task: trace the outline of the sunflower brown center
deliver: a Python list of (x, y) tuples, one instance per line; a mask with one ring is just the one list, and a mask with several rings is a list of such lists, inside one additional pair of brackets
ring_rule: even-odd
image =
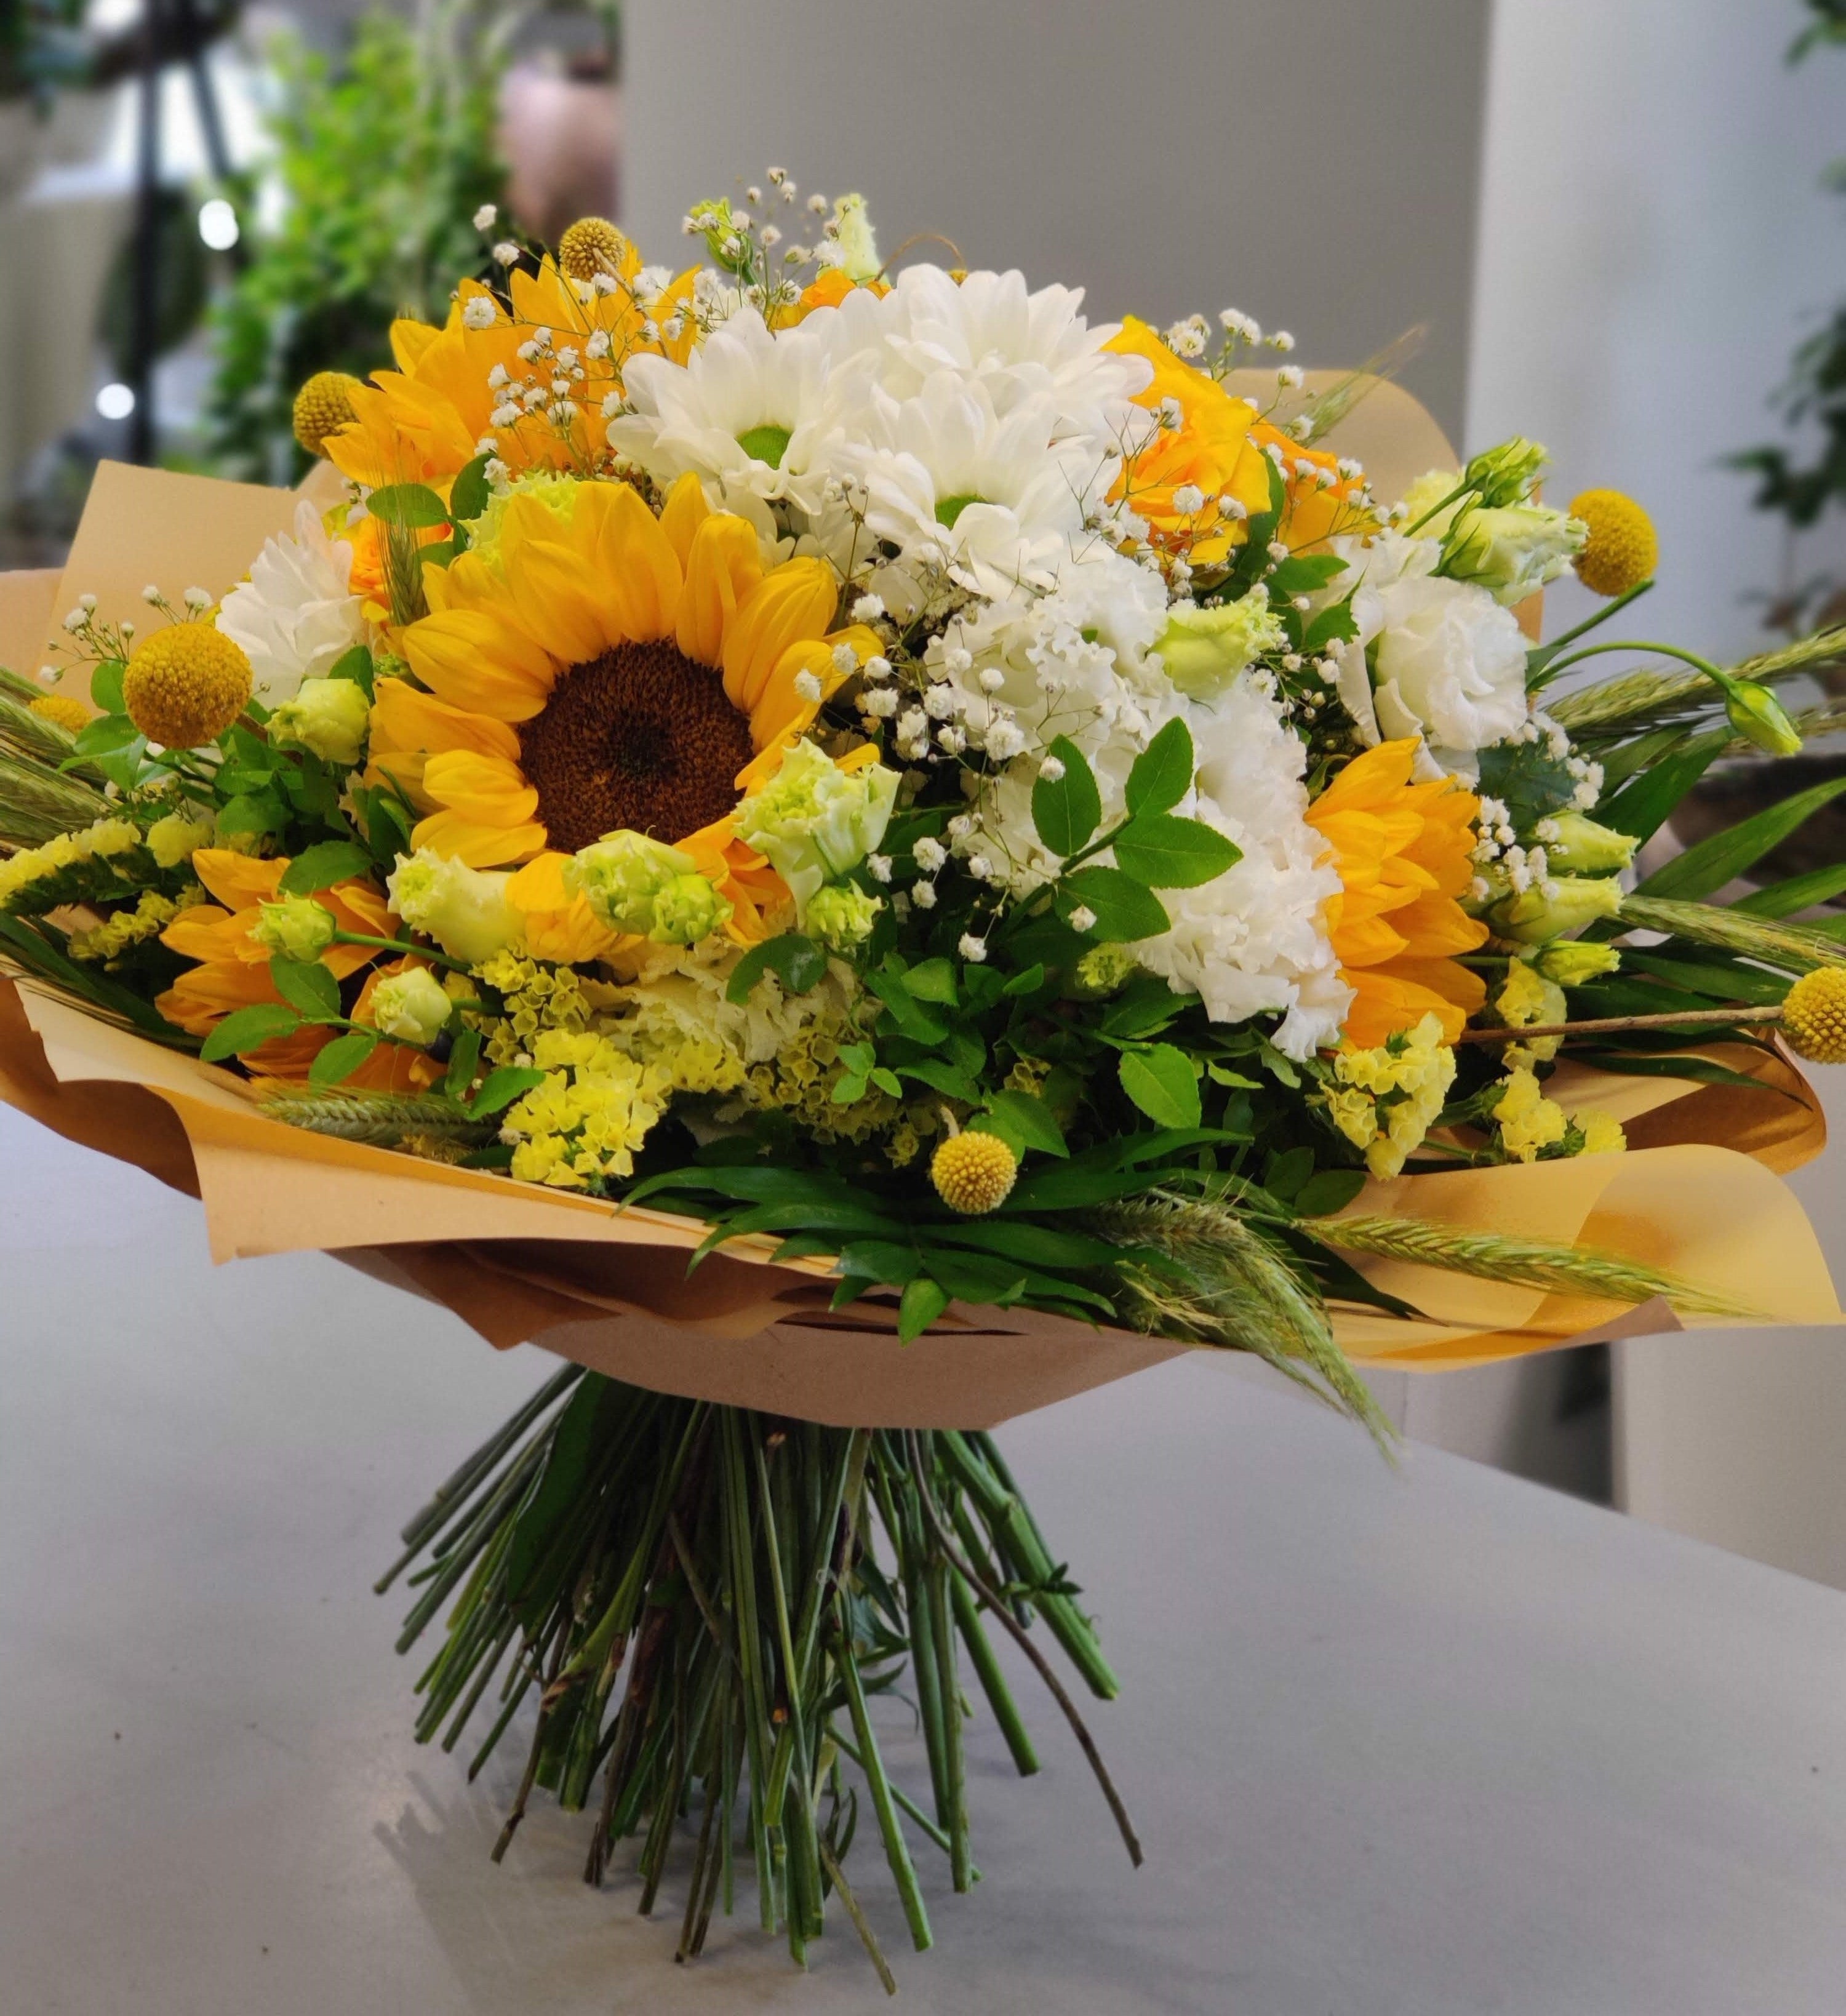
[(542, 714), (521, 728), (521, 767), (539, 797), (538, 812), (552, 848), (573, 853), (613, 831), (628, 829), (673, 844), (727, 815), (736, 803), (735, 779), (754, 754), (747, 720), (730, 704), (718, 674), (686, 658), (668, 643), (625, 644), (564, 673)]

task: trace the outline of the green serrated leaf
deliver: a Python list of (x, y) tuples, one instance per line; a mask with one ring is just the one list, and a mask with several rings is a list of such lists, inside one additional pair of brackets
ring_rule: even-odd
[(490, 1072), (468, 1107), (470, 1117), (480, 1120), (494, 1116), (544, 1082), (546, 1074), (534, 1068), (521, 1067), (500, 1067)]
[(924, 960), (909, 967), (903, 975), (904, 985), (913, 999), (953, 1007), (958, 999), (953, 963), (945, 957), (937, 957)]
[(1215, 829), (1200, 821), (1157, 813), (1136, 816), (1117, 832), (1113, 844), (1117, 863), (1125, 873), (1152, 888), (1187, 887), (1205, 884), (1227, 871), (1241, 859), (1241, 850)]
[(372, 653), (366, 646), (358, 643), (336, 660), (326, 675), (329, 678), (343, 679), (359, 686), (369, 698), (373, 697), (375, 689), (375, 668)]
[(1134, 761), (1125, 787), (1125, 802), (1131, 815), (1143, 815), (1167, 812), (1192, 788), (1196, 761), (1193, 740), (1186, 723), (1177, 718), (1164, 725)]
[(800, 934), (784, 934), (754, 947), (739, 959), (726, 987), (726, 998), (734, 1004), (747, 1002), (753, 988), (765, 973), (773, 973), (786, 995), (800, 995), (811, 991), (825, 976), (828, 967), (825, 950)]
[(1160, 1127), (1181, 1129), (1198, 1128), (1201, 1118), (1201, 1101), (1196, 1066), (1185, 1053), (1171, 1045), (1156, 1044), (1144, 1050), (1124, 1053), (1117, 1068), (1122, 1089), (1135, 1105)]
[(293, 1035), (300, 1026), (300, 1019), (292, 1009), (277, 1004), (260, 1003), (233, 1011), (209, 1034), (199, 1052), (203, 1060), (210, 1064), (256, 1049), (270, 1040)]
[(75, 736), (72, 747), (75, 754), (80, 756), (95, 756), (111, 754), (123, 749), (136, 741), (141, 733), (126, 714), (110, 713), (88, 722)]
[(1020, 1146), (1060, 1157), (1067, 1157), (1069, 1150), (1062, 1130), (1047, 1104), (1036, 1096), (1018, 1089), (1002, 1089), (991, 1094), (988, 1101), (988, 1114), (1006, 1121)]
[(233, 833), (280, 834), (286, 830), (290, 820), (290, 809), (279, 794), (270, 789), (261, 792), (237, 794), (218, 810), (216, 827), (220, 836)]
[(269, 974), (278, 993), (306, 1020), (312, 1023), (338, 1018), (341, 1011), (338, 982), (330, 970), (319, 961), (297, 962), (278, 953), (269, 960)]
[(355, 1027), (332, 1040), (318, 1053), (309, 1067), (309, 1082), (317, 1085), (333, 1085), (344, 1082), (369, 1060), (380, 1041), (375, 1030)]
[(446, 1096), (458, 1103), (465, 1100), (478, 1065), (481, 1042), (480, 1030), (465, 1024), (454, 1039), (443, 1087)]
[(1092, 838), (1101, 819), (1101, 797), (1092, 768), (1082, 752), (1065, 736), (1055, 738), (1045, 754), (1062, 765), (1062, 774), (1053, 780), (1041, 773), (1033, 785), (1031, 805), (1035, 826), (1042, 841), (1060, 860), (1076, 853)]
[(294, 857), (279, 879), (279, 891), (284, 896), (311, 895), (344, 880), (367, 877), (373, 862), (369, 851), (353, 841), (334, 840), (312, 844)]
[(95, 664), (91, 672), (89, 695), (92, 704), (105, 715), (121, 714), (124, 708), (124, 683), (126, 666), (124, 661), (112, 659)]
[(470, 524), (486, 512), (492, 496), (486, 471), (490, 458), (484, 453), (470, 460), (455, 477), (452, 485), (448, 517), (458, 525)]
[(1171, 925), (1168, 912), (1144, 884), (1117, 868), (1094, 866), (1081, 868), (1063, 877), (1056, 887), (1058, 913), (1067, 923), (1078, 909), (1089, 909), (1096, 921), (1089, 927), (1091, 938), (1104, 941), (1132, 942), (1164, 932)]

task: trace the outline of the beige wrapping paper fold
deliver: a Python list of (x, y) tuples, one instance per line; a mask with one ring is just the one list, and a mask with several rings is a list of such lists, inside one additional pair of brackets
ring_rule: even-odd
[[(824, 1262), (771, 1264), (768, 1240), (739, 1239), (687, 1275), (685, 1259), (704, 1226), (643, 1207), (628, 1210), (305, 1132), (264, 1116), (233, 1075), (98, 1021), (31, 986), (0, 982), (0, 1096), (69, 1138), (133, 1163), (203, 1201), (214, 1259), (316, 1249), (448, 1308), (497, 1347), (527, 1341), (635, 1384), (844, 1425), (988, 1426), (1177, 1355), (1185, 1346), (1026, 1312), (956, 1306), (924, 1340), (900, 1348), (891, 1301), (875, 1296), (835, 1314)], [(1802, 1212), (1776, 1174), (1819, 1153), (1825, 1132), (1813, 1095), (1790, 1064), (1733, 1046), (1725, 1060), (1761, 1075), (1758, 1091), (1567, 1072), (1560, 1091), (1624, 1114), (1635, 1146), (1625, 1155), (1408, 1178), (1369, 1186), (1352, 1209), (1606, 1248), (1661, 1267), (1760, 1309), (1763, 1321), (1815, 1323), (1840, 1319), (1826, 1266)], [(1639, 1312), (1366, 1258), (1366, 1276), (1427, 1312), (1417, 1324), (1342, 1309), (1336, 1334), (1362, 1363), (1444, 1370), (1598, 1337), (1676, 1328), (1671, 1312), (1652, 1304)]]
[[(0, 980), (0, 1096), (70, 1139), (136, 1165), (203, 1201), (214, 1259), (316, 1249), (449, 1309), (497, 1347), (527, 1341), (639, 1384), (844, 1425), (987, 1426), (1177, 1355), (1186, 1347), (1033, 1313), (955, 1306), (923, 1341), (900, 1348), (891, 1301), (873, 1297), (833, 1315), (825, 1263), (770, 1264), (768, 1240), (738, 1240), (687, 1276), (683, 1258), (706, 1228), (646, 1208), (631, 1211), (301, 1132), (262, 1116), (235, 1076), (95, 1021), (31, 987)], [(1633, 1147), (1628, 1154), (1371, 1184), (1354, 1208), (1618, 1251), (1760, 1308), (1764, 1321), (1832, 1323), (1840, 1311), (1812, 1231), (1777, 1175), (1818, 1154), (1825, 1136), (1815, 1097), (1791, 1064), (1734, 1046), (1725, 1059), (1763, 1079), (1757, 1091), (1580, 1072), (1547, 1089), (1622, 1119)], [(64, 572), (0, 575), (0, 662), (28, 672), (44, 661), (59, 615), (87, 592), (107, 620), (142, 617), (142, 585), (222, 592), (246, 571), (266, 538), (293, 526), (294, 494), (104, 463)], [(1456, 1367), (1595, 1337), (1676, 1327), (1664, 1306), (1631, 1310), (1367, 1258), (1361, 1270), (1427, 1312), (1416, 1324), (1344, 1309), (1336, 1326), (1342, 1345), (1364, 1363), (1422, 1369)], [(1360, 459), (1384, 495), (1456, 459), (1431, 416), (1399, 387), (1376, 383), (1328, 439)], [(1309, 373), (1309, 394), (1337, 383), (1340, 373)]]

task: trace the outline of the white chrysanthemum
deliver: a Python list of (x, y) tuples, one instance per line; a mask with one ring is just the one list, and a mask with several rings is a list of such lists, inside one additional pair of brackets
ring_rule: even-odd
[(349, 591), (353, 548), (328, 536), (314, 507), (305, 501), (297, 506), (294, 535), (270, 538), (251, 567), (250, 580), (230, 591), (220, 606), (217, 628), (242, 647), (250, 661), (254, 697), (272, 708), (293, 697), (304, 679), (324, 676), (342, 656), (365, 639), (360, 598)]
[(1267, 1011), (1284, 1014), (1274, 1040), (1284, 1053), (1299, 1059), (1336, 1040), (1351, 999), (1323, 925), (1323, 905), (1341, 886), (1335, 869), (1322, 863), (1326, 843), (1306, 823), (1305, 748), (1283, 722), (1276, 705), (1245, 675), (1224, 695), (1208, 703), (1175, 699), (1171, 711), (1187, 722), (1198, 763), (1196, 801), (1181, 808), (1216, 827), (1242, 849), (1242, 858), (1227, 873), (1196, 887), (1159, 892), (1172, 922), (1169, 932), (1134, 947), (1140, 962), (1179, 988), (1196, 991), (1213, 1020), (1238, 1021)]
[(834, 310), (818, 311), (797, 329), (772, 334), (754, 308), (743, 308), (711, 334), (682, 366), (652, 355), (633, 358), (624, 368), (624, 388), (635, 411), (614, 418), (607, 428), (610, 444), (665, 484), (689, 470), (703, 477), (715, 502), (760, 518), (750, 505), (786, 499), (813, 512), (832, 466), (831, 451), (865, 393), (870, 363), (840, 340), (852, 324)]
[(926, 380), (914, 396), (900, 400), (880, 389), (875, 393), (869, 441), (840, 444), (839, 466), (862, 490), (865, 526), (871, 535), (898, 548), (899, 564), (873, 578), (873, 588), (894, 610), (905, 605), (905, 581), (940, 567), (961, 586), (990, 599), (1053, 585), (1081, 529), (1103, 475), (1085, 443), (1055, 443), (1056, 411), (1040, 401), (1025, 401), (1001, 414), (984, 383), (941, 371)]
[(1003, 412), (1026, 398), (1052, 405), (1060, 434), (1090, 436), (1101, 454), (1110, 454), (1135, 394), (1150, 380), (1151, 368), (1144, 359), (1111, 353), (1106, 347), (1119, 325), (1090, 326), (1080, 314), (1083, 292), (1056, 285), (1030, 293), (1021, 272), (971, 272), (959, 283), (939, 266), (920, 265), (905, 269), (881, 308), (881, 381), (898, 397), (912, 396), (934, 374), (944, 369), (985, 384), (997, 409)]

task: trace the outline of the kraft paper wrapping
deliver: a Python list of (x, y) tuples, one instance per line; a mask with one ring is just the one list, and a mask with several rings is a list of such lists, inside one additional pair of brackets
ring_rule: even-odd
[[(97, 1021), (34, 987), (0, 978), (0, 1097), (70, 1139), (137, 1165), (203, 1202), (215, 1261), (315, 1249), (449, 1309), (497, 1348), (526, 1341), (639, 1385), (842, 1425), (986, 1427), (1176, 1355), (1189, 1347), (1038, 1314), (954, 1305), (924, 1339), (900, 1347), (894, 1298), (873, 1295), (835, 1315), (824, 1261), (772, 1264), (768, 1240), (739, 1240), (686, 1273), (704, 1226), (642, 1207), (630, 1210), (308, 1133), (264, 1117), (236, 1075)], [(1624, 1121), (1633, 1147), (1628, 1154), (1372, 1183), (1352, 1208), (1610, 1249), (1657, 1265), (1760, 1309), (1764, 1322), (1832, 1323), (1841, 1315), (1814, 1234), (1778, 1175), (1819, 1153), (1825, 1136), (1816, 1101), (1792, 1064), (1735, 1045), (1722, 1054), (1761, 1081), (1752, 1091), (1578, 1071), (1553, 1087), (1567, 1103), (1597, 1104)], [(0, 576), (0, 661), (29, 672), (78, 594), (95, 593), (105, 618), (140, 616), (142, 584), (221, 592), (246, 571), (267, 537), (293, 526), (295, 494), (103, 463), (65, 571)], [(1629, 1310), (1364, 1258), (1362, 1272), (1427, 1313), (1418, 1323), (1343, 1310), (1336, 1330), (1356, 1359), (1390, 1368), (1448, 1369), (1592, 1338), (1677, 1327), (1663, 1305)], [(1401, 387), (1376, 383), (1328, 440), (1362, 459), (1383, 495), (1456, 458), (1432, 417)], [(1313, 373), (1308, 390), (1325, 389), (1339, 374)]]

